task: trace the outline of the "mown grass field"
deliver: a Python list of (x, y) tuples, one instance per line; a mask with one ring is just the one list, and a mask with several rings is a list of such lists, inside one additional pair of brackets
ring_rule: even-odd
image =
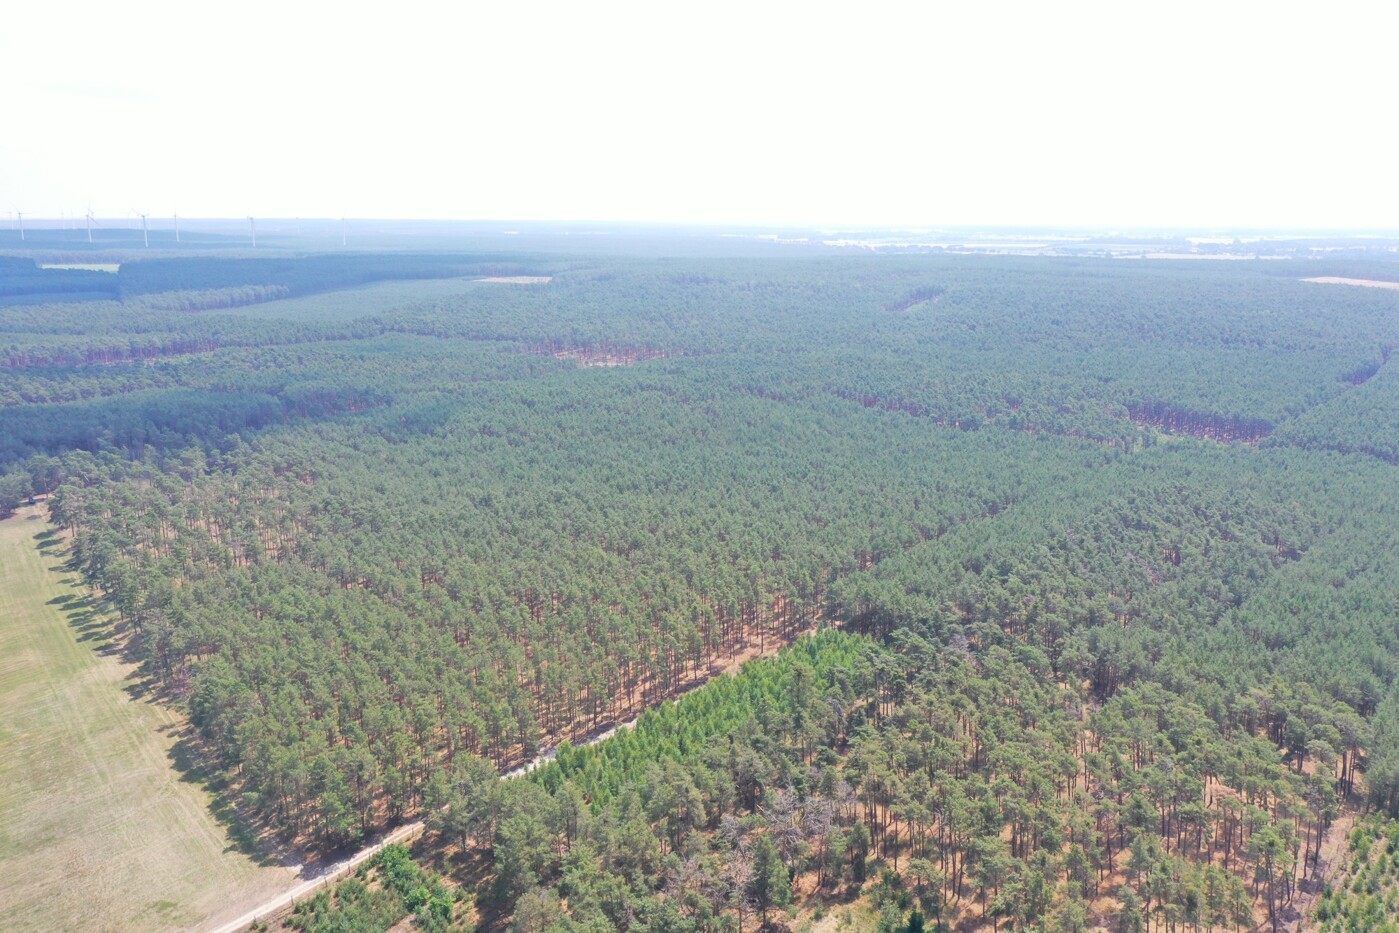
[(289, 885), (294, 876), (290, 869), (260, 866), (237, 847), (211, 812), (209, 794), (172, 767), (172, 750), (183, 724), (173, 712), (141, 698), (132, 668), (116, 656), (51, 540), (41, 507), (28, 507), (0, 523), (0, 930), (159, 930), (203, 928), (240, 914), (247, 906)]
[(257, 317), (320, 323), (347, 320), (378, 314), (423, 301), (436, 301), (483, 287), (472, 278), (458, 278), (388, 281), (225, 309), (219, 312)]

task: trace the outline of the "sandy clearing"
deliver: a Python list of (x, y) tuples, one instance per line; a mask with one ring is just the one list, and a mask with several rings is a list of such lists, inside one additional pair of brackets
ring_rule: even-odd
[(40, 263), (40, 269), (98, 271), (112, 273), (117, 273), (120, 268), (120, 263)]
[(1329, 276), (1305, 278), (1301, 280), (1307, 282), (1329, 284), (1338, 284), (1399, 290), (1399, 282), (1392, 281), (1374, 280)]
[(520, 284), (541, 284), (551, 282), (552, 276), (493, 276), (476, 279), (473, 281), (489, 283)]
[[(1143, 254), (1141, 258), (1150, 259), (1183, 260), (1235, 261), (1284, 258), (1273, 256), (1262, 256), (1250, 253), (1187, 253), (1165, 252), (1148, 252)], [(1129, 255), (1122, 258), (1134, 258)]]

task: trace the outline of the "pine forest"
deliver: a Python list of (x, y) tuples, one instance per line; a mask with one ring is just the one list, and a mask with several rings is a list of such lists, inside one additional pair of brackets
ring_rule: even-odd
[(330, 858), (418, 819), (427, 828), (277, 922), (295, 931), (508, 929), (517, 933), (749, 933), (764, 930), (1122, 931), (1274, 930), (1395, 931), (1399, 905), (1399, 374), (1399, 291), (1304, 281), (1322, 275), (1399, 281), (1399, 264), (1345, 259), (1195, 262), (1066, 257), (735, 250), (584, 249), (177, 256), (124, 262), (115, 274), (0, 259), (0, 513), (41, 502), (154, 697), (190, 722), (195, 760), (244, 828), (267, 844)]

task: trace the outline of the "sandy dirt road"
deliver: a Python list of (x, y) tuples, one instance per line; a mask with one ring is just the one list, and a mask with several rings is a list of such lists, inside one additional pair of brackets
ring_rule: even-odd
[(260, 919), (278, 916), (323, 887), (352, 872), (387, 845), (408, 841), (419, 835), (426, 828), (422, 820), (398, 827), (378, 841), (360, 850), (344, 860), (331, 864), (290, 890), (267, 901), (240, 917), (213, 929), (210, 933), (240, 933)]
[[(234, 920), (210, 929), (205, 933), (242, 933), (258, 920), (280, 916), (322, 888), (354, 872), (357, 868), (387, 845), (409, 841), (422, 833), (426, 827), (424, 821), (418, 820), (396, 828), (379, 840), (361, 849), (350, 856), (325, 867), (290, 890), (266, 901)], [(521, 777), (553, 759), (556, 751), (549, 750), (527, 763), (504, 774), (503, 779), (513, 779)], [(578, 744), (584, 746), (599, 743), (621, 731), (632, 728), (638, 720), (634, 719), (605, 730)]]

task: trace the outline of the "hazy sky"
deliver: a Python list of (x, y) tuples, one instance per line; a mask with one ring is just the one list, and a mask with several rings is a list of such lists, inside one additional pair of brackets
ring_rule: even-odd
[(0, 210), (40, 216), (149, 212), (155, 215), (646, 220), (745, 223), (1232, 225), (1399, 227), (1399, 6), (1393, 3), (1113, 2), (798, 3), (414, 2), (35, 0), (7, 5), (0, 33)]

